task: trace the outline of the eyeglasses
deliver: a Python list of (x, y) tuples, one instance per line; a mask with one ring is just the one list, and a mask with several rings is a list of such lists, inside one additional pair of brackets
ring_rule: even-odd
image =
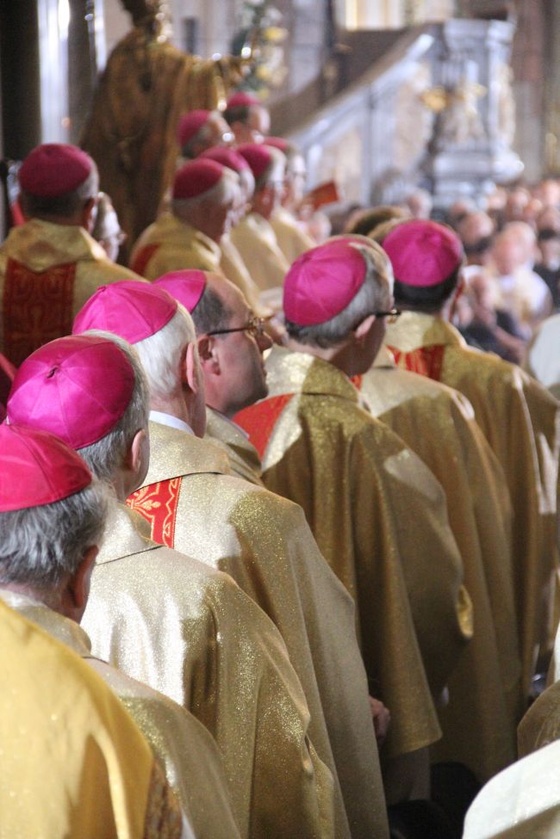
[(248, 324), (242, 327), (222, 329), (207, 332), (207, 336), (212, 336), (240, 332), (246, 332), (256, 339), (263, 336), (265, 332), (265, 325), (269, 318), (255, 317), (251, 318)]
[(378, 318), (387, 318), (387, 323), (392, 324), (396, 322), (398, 318), (402, 313), (398, 308), (393, 308), (388, 311), (379, 311), (373, 312), (374, 316)]

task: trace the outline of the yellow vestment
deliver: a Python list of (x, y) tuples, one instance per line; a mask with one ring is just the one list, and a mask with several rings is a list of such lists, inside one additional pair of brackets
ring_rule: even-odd
[(95, 670), (119, 698), (143, 733), (166, 773), (167, 779), (177, 796), (194, 829), (197, 839), (238, 839), (239, 835), (232, 812), (221, 758), (214, 740), (206, 729), (193, 715), (164, 695), (135, 680), (100, 659), (92, 657), (89, 637), (79, 625), (44, 605), (22, 594), (0, 589), (0, 598), (12, 608), (43, 629), (50, 635), (71, 648)]
[(185, 269), (196, 269), (221, 273), (220, 265), (221, 253), (219, 246), (203, 233), (182, 221), (170, 212), (165, 212), (141, 234), (131, 253), (130, 264), (133, 269), (151, 282), (168, 272)]
[(392, 724), (385, 748), (392, 757), (422, 748), (438, 740), (440, 732), (424, 673), (424, 664), (432, 694), (441, 692), (471, 632), (470, 602), (463, 602), (461, 559), (447, 523), (443, 491), (426, 466), (387, 428), (358, 406), (358, 393), (347, 377), (332, 365), (308, 355), (274, 348), (267, 360), (269, 398), (240, 412), (235, 418), (250, 434), (263, 462), (263, 479), (268, 487), (301, 504), (323, 555), (355, 600), (357, 626), (371, 693), (381, 698), (392, 711)]
[[(474, 419), (473, 409), (461, 394), (428, 378), (397, 368), (388, 351), (382, 348), (372, 368), (356, 382), (372, 413), (390, 427), (427, 464), (446, 492), (449, 520), (463, 560), (466, 587), (473, 602), (474, 622), (473, 638), (461, 656), (449, 680), (449, 703), (437, 710), (444, 737), (434, 748), (433, 757), (438, 760), (454, 760), (464, 763), (483, 781), (515, 760), (515, 731), (522, 709), (521, 672), (513, 594), (511, 563), (511, 514), (508, 489), (501, 467)], [(479, 734), (472, 737), (473, 725)]]
[(232, 472), (237, 476), (260, 486), (264, 487), (261, 477), (262, 467), (258, 453), (243, 430), (232, 421), (213, 409), (207, 407), (206, 412), (207, 419), (206, 432), (206, 437), (214, 443), (223, 446), (228, 456)]
[(509, 489), (513, 512), (512, 542), (513, 556), (513, 581), (522, 665), (522, 684), (528, 694), (538, 652), (546, 655), (550, 650), (553, 629), (550, 625), (553, 573), (557, 565), (557, 488), (559, 435), (558, 431), (559, 403), (538, 383), (519, 368), (489, 353), (484, 353), (466, 345), (460, 334), (440, 317), (407, 311), (399, 318), (399, 322), (387, 327), (386, 344), (394, 353), (398, 365), (435, 379), (462, 392), (473, 406), (476, 420), (503, 468)]
[(242, 837), (332, 836), (332, 777), (307, 740), (309, 715), (302, 689), (288, 659), (285, 646), (276, 628), (229, 577), (188, 557), (143, 539), (133, 526), (130, 512), (119, 505), (93, 572), (90, 597), (83, 621), (95, 654), (182, 704), (203, 723), (214, 737), (222, 754), (234, 812)]
[(273, 620), (286, 643), (292, 664), (302, 684), (311, 714), (309, 736), (320, 757), (339, 779), (344, 801), (337, 799), (337, 835), (346, 835), (346, 814), (354, 836), (387, 835), (386, 814), (376, 746), (368, 700), (368, 686), (355, 635), (353, 603), (321, 556), (300, 508), (288, 501), (230, 474), (227, 458), (217, 446), (178, 429), (150, 422), (151, 465), (143, 487), (131, 496), (129, 503), (150, 522), (152, 537), (231, 575), (239, 585)]
[(142, 279), (131, 271), (110, 261), (101, 246), (80, 226), (57, 224), (36, 219), (32, 219), (23, 225), (13, 228), (0, 247), (0, 350), (16, 365), (42, 344), (70, 333), (74, 317), (99, 286), (125, 279)]
[(273, 213), (270, 220), (270, 223), (275, 234), (277, 242), (289, 265), (304, 252), (316, 246), (316, 244), (306, 232), (299, 226), (295, 217), (289, 211), (282, 207), (278, 207)]
[(231, 229), (230, 237), (240, 254), (251, 276), (261, 292), (282, 286), (289, 264), (279, 247), (273, 230), (269, 222), (257, 213), (250, 213)]
[(181, 816), (175, 798), (170, 793), (147, 743), (117, 699), (98, 676), (74, 653), (0, 602), (0, 655), (4, 685), (1, 695), (0, 748), (2, 755), (2, 782), (0, 786), (0, 835), (7, 838), (26, 837), (41, 839), (178, 839), (181, 835)]

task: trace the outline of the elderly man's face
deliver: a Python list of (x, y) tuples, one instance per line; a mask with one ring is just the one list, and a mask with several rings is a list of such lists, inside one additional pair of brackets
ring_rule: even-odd
[(227, 325), (223, 328), (234, 329), (250, 328), (215, 336), (220, 361), (221, 379), (219, 396), (221, 404), (213, 406), (229, 417), (242, 409), (267, 396), (268, 390), (263, 354), (271, 345), (271, 341), (266, 334), (256, 335), (250, 327), (254, 315), (241, 292), (229, 282), (212, 282), (213, 289), (220, 297), (231, 314)]

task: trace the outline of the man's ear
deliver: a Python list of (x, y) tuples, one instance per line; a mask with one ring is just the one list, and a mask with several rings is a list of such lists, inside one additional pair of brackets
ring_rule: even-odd
[(85, 552), (81, 561), (76, 571), (68, 580), (63, 594), (62, 603), (64, 615), (79, 623), (85, 610), (89, 596), (91, 576), (99, 549), (96, 545), (89, 547)]
[(198, 394), (203, 388), (203, 382), (200, 359), (197, 345), (194, 341), (187, 345), (181, 365), (182, 377), (182, 383), (187, 386), (193, 394)]
[(219, 345), (213, 336), (201, 335), (197, 341), (198, 351), (200, 362), (204, 370), (213, 373), (219, 373), (220, 369), (219, 356)]
[(356, 340), (361, 343), (369, 333), (376, 319), (375, 315), (372, 314), (367, 316), (364, 320), (359, 323), (357, 327), (353, 330)]
[(149, 465), (146, 462), (146, 456), (149, 451), (149, 446), (146, 442), (148, 438), (148, 433), (146, 429), (141, 429), (135, 434), (128, 452), (128, 465), (135, 474), (146, 473)]

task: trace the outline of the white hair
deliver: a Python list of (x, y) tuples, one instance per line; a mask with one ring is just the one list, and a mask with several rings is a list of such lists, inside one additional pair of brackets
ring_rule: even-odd
[(161, 398), (166, 399), (176, 391), (181, 379), (181, 360), (187, 345), (196, 341), (196, 333), (194, 324), (190, 314), (182, 305), (178, 303), (178, 310), (167, 324), (155, 334), (136, 343), (135, 347), (147, 376), (151, 395)]
[(88, 548), (100, 545), (105, 527), (110, 489), (105, 483), (94, 478), (88, 487), (64, 499), (45, 505), (14, 511), (0, 513), (0, 585), (15, 583), (46, 591), (55, 589), (67, 574), (74, 575)]

